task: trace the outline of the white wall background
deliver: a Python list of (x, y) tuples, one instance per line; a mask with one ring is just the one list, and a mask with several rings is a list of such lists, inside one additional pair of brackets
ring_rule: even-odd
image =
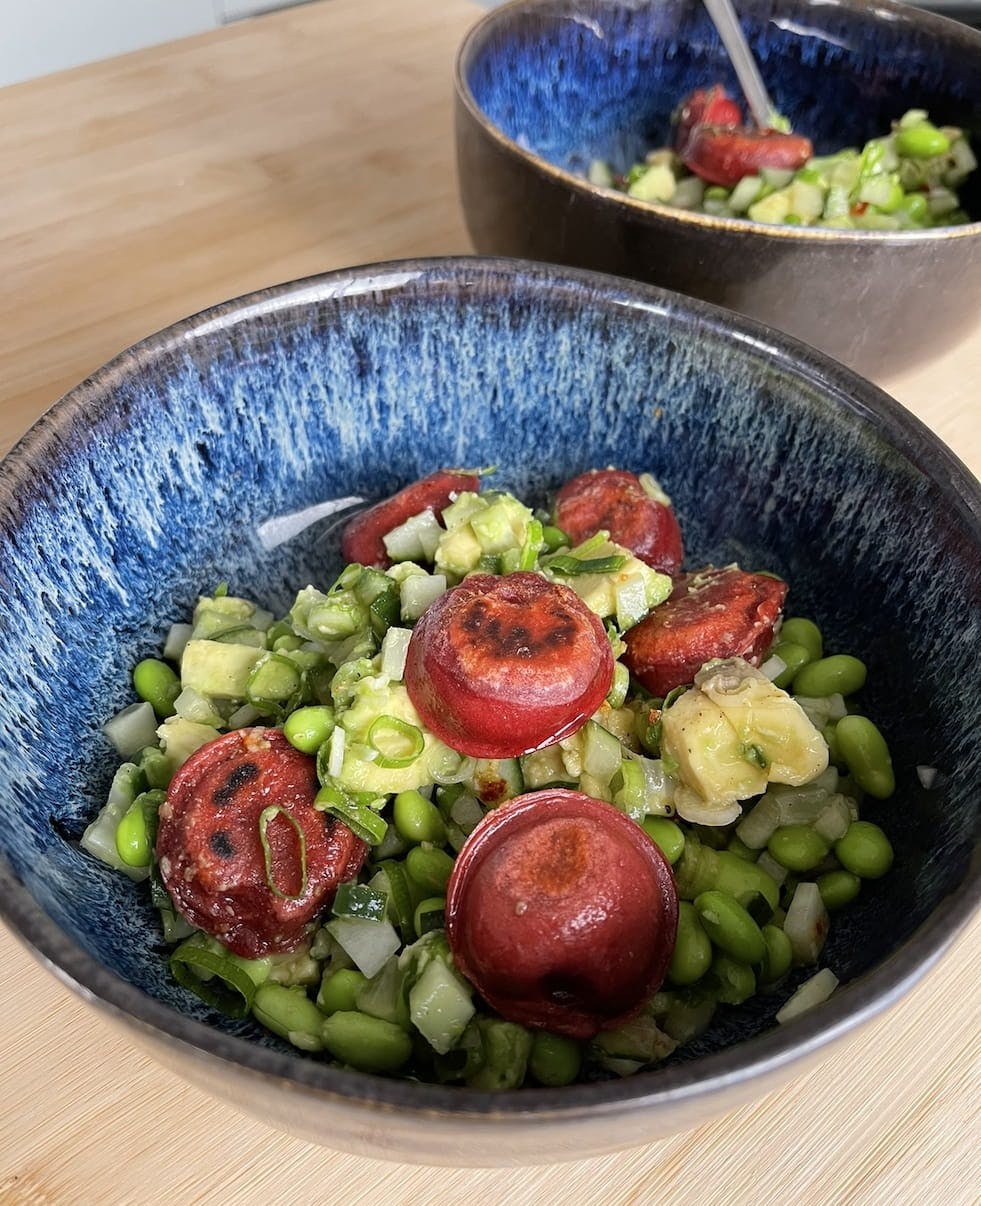
[(306, 0), (0, 0), (0, 86), (210, 29), (224, 23)]

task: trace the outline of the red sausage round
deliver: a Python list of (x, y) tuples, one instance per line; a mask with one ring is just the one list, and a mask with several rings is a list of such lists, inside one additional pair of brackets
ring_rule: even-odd
[(743, 122), (742, 110), (736, 101), (730, 98), (721, 84), (716, 84), (707, 89), (695, 89), (681, 104), (676, 111), (676, 128), (675, 145), (679, 148), (683, 147), (695, 126), (705, 124), (722, 128), (742, 126)]
[(797, 171), (812, 157), (813, 149), (810, 140), (802, 136), (768, 129), (742, 128), (724, 128), (702, 124), (694, 126), (678, 149), (678, 154), (688, 169), (711, 184), (733, 187), (745, 176), (754, 175), (763, 168)]
[(344, 824), (312, 806), (318, 787), (315, 760), (296, 750), (277, 729), (255, 728), (233, 731), (203, 746), (184, 763), (173, 779), (161, 811), (156, 846), (161, 875), (178, 911), (193, 925), (214, 936), (235, 953), (250, 958), (293, 949), (301, 941), (306, 925), (329, 903), (339, 883), (355, 878), (368, 849)]
[(613, 541), (629, 550), (651, 567), (671, 575), (678, 573), (683, 557), (682, 534), (672, 508), (648, 496), (637, 476), (629, 471), (606, 469), (587, 472), (566, 483), (556, 495), (555, 522), (577, 544), (600, 530), (608, 530)]
[(341, 538), (341, 551), (345, 562), (386, 569), (391, 563), (387, 555), (383, 541), (384, 536), (413, 516), (428, 511), (441, 512), (458, 493), (479, 491), (479, 477), (475, 474), (450, 471), (438, 471), (406, 487), (391, 497), (378, 503), (351, 519), (344, 529)]
[(533, 573), (520, 572), (504, 576), (473, 574), (432, 603), (414, 628), (407, 652), (404, 681), (413, 704), (427, 727), (451, 747), (466, 754), (484, 758), (514, 757), (553, 743), (576, 732), (604, 701), (613, 679), (613, 656), (603, 625), (572, 590)]
[(507, 1020), (582, 1039), (627, 1020), (654, 994), (665, 976), (676, 938), (678, 905), (674, 879), (667, 861), (639, 826), (612, 806), (575, 791), (552, 789), (520, 796), (487, 815), (470, 836), (458, 856), (448, 885), (446, 909), (447, 935), (456, 964), (491, 1006)]
[(624, 661), (636, 679), (655, 696), (663, 697), (673, 688), (693, 681), (694, 674), (708, 659), (740, 656), (756, 666), (773, 641), (773, 632), (787, 592), (787, 583), (767, 575), (750, 573), (732, 566), (680, 576), (669, 598), (623, 636), (627, 646)]

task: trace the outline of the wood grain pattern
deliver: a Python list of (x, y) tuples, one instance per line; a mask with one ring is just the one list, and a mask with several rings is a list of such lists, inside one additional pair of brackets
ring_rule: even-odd
[[(456, 199), (452, 150), (451, 67), (456, 44), (478, 11), (463, 0), (325, 0), (218, 32), (0, 91), (0, 252), (5, 284), (0, 304), (0, 451), (4, 451), (55, 398), (123, 347), (189, 312), (257, 287), (350, 263), (470, 250)], [(55, 1203), (318, 1202), (422, 1204), (513, 1203), (711, 1204), (716, 1203), (940, 1203), (963, 1206), (980, 1201), (981, 1008), (978, 1003), (979, 921), (908, 998), (823, 1065), (774, 1095), (692, 1132), (622, 1154), (550, 1168), (439, 1171), (370, 1162), (309, 1146), (239, 1115), (159, 1068), (39, 967), (7, 932), (0, 933), (0, 1069), (0, 1202), (39, 1206)], [(882, 383), (941, 436), (977, 472), (981, 467), (981, 324), (974, 339), (930, 365)]]

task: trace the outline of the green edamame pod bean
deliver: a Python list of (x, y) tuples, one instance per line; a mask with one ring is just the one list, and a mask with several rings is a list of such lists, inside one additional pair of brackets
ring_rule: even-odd
[(760, 983), (771, 984), (782, 978), (791, 968), (793, 956), (790, 940), (782, 929), (775, 925), (767, 925), (763, 927), (762, 932), (766, 948), (760, 971)]
[(906, 194), (900, 207), (900, 212), (905, 213), (911, 222), (921, 224), (926, 221), (929, 211), (929, 205), (925, 194), (919, 192)]
[(331, 735), (335, 726), (335, 716), (332, 708), (320, 705), (313, 705), (297, 709), (286, 718), (283, 727), (283, 733), (292, 746), (300, 751), (309, 755), (315, 755), (320, 747)]
[(830, 845), (818, 832), (808, 825), (790, 825), (780, 827), (771, 835), (767, 847), (770, 854), (776, 861), (789, 870), (797, 872), (807, 872), (819, 865), (829, 852)]
[(710, 975), (717, 999), (721, 1002), (734, 1005), (742, 1004), (756, 992), (756, 979), (753, 970), (743, 962), (730, 957), (723, 953), (718, 953), (713, 960)]
[(405, 860), (405, 868), (408, 875), (417, 887), (423, 890), (427, 896), (440, 896), (444, 895), (453, 867), (454, 860), (444, 851), (432, 847), (414, 846), (407, 854)]
[(863, 879), (877, 879), (886, 874), (892, 865), (894, 855), (891, 843), (880, 827), (867, 821), (854, 821), (849, 827), (845, 834), (835, 845), (835, 853), (844, 868)]
[(529, 1063), (529, 1072), (540, 1084), (551, 1087), (560, 1087), (573, 1083), (578, 1075), (581, 1066), (582, 1056), (580, 1044), (570, 1038), (542, 1031), (533, 1034)]
[(713, 944), (730, 956), (747, 964), (755, 964), (762, 960), (765, 950), (765, 945), (760, 928), (743, 906), (731, 896), (716, 890), (710, 890), (700, 894), (694, 901), (694, 907), (703, 928)]
[(393, 820), (397, 831), (404, 840), (411, 843), (431, 842), (437, 845), (443, 845), (446, 840), (446, 827), (438, 808), (416, 790), (407, 790), (397, 794), (393, 804)]
[(143, 806), (139, 797), (129, 808), (120, 820), (116, 828), (115, 841), (117, 852), (120, 858), (126, 865), (134, 867), (148, 867), (152, 860), (152, 850)]
[(700, 979), (711, 965), (713, 952), (710, 940), (702, 926), (695, 908), (690, 902), (680, 901), (679, 906), (677, 935), (667, 977), (676, 985), (689, 985)]
[(946, 153), (950, 148), (949, 138), (930, 122), (923, 122), (897, 131), (895, 137), (896, 150), (901, 155), (919, 159), (931, 158)]
[(889, 750), (886, 742), (878, 728), (866, 717), (858, 715), (847, 715), (837, 722), (835, 733), (838, 748), (852, 778), (865, 792), (879, 799), (889, 798), (895, 790), (895, 779)]
[(266, 982), (258, 986), (252, 1005), (252, 1012), (259, 1022), (294, 1045), (306, 1051), (320, 1051), (325, 1047), (322, 1032), (325, 1017), (301, 988)]
[(821, 897), (826, 909), (833, 911), (844, 907), (856, 898), (861, 888), (861, 881), (858, 876), (848, 870), (834, 870), (817, 877), (816, 881)]
[(669, 863), (673, 864), (677, 862), (684, 850), (685, 838), (683, 831), (675, 822), (665, 817), (647, 816), (642, 822), (642, 827), (647, 834), (660, 850)]
[(175, 714), (174, 702), (181, 691), (180, 679), (171, 666), (158, 659), (149, 658), (141, 661), (134, 667), (132, 678), (134, 689), (141, 699), (151, 704), (155, 712), (160, 718), (165, 719)]
[(412, 1052), (412, 1040), (408, 1033), (396, 1024), (353, 1010), (342, 1010), (334, 1013), (322, 1023), (323, 1038), (328, 1050), (336, 1059), (361, 1071), (377, 1073), (395, 1073), (406, 1063)]
[(323, 978), (317, 998), (317, 1006), (324, 1014), (329, 1015), (339, 1011), (351, 1011), (355, 1009), (358, 991), (367, 983), (367, 978), (358, 970), (351, 968), (345, 968), (332, 972), (328, 972)]
[(823, 640), (821, 632), (817, 625), (811, 620), (801, 617), (788, 617), (782, 625), (778, 637), (779, 642), (792, 643), (803, 647), (808, 651), (808, 661), (815, 661), (823, 657)]
[(798, 671), (812, 660), (807, 648), (800, 644), (780, 640), (772, 648), (769, 654), (779, 657), (785, 664), (785, 668), (773, 680), (774, 684), (782, 689), (787, 689), (793, 681)]
[(807, 697), (824, 697), (837, 693), (847, 696), (856, 692), (865, 684), (867, 673), (864, 663), (851, 655), (837, 654), (811, 662), (798, 671), (793, 682), (794, 694)]

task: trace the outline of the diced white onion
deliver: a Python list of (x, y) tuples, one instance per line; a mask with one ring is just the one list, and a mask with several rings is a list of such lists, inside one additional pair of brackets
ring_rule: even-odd
[(333, 730), (329, 739), (328, 768), (328, 775), (333, 778), (339, 777), (343, 767), (345, 748), (345, 730), (338, 724)]
[(119, 712), (102, 726), (102, 731), (122, 758), (127, 759), (132, 757), (145, 747), (156, 744), (157, 721), (153, 707), (147, 702), (142, 701), (133, 704)]
[(380, 667), (382, 675), (386, 676), (392, 681), (400, 682), (404, 679), (405, 663), (412, 632), (409, 628), (390, 627), (384, 636), (381, 647), (381, 660)]
[(184, 687), (174, 702), (175, 713), (192, 722), (211, 725), (216, 727), (222, 724), (222, 718), (215, 708), (211, 699), (192, 687)]
[(763, 849), (767, 844), (780, 823), (780, 807), (776, 799), (771, 794), (765, 794), (740, 822), (735, 833), (743, 843), (752, 849)]
[(185, 647), (193, 631), (192, 625), (185, 623), (175, 623), (170, 627), (163, 649), (163, 658), (179, 662)]
[(400, 587), (401, 615), (402, 620), (414, 621), (418, 619), (436, 598), (440, 597), (447, 590), (447, 580), (444, 574), (414, 574), (403, 581)]
[(665, 506), (670, 506), (671, 502), (670, 498), (656, 479), (649, 473), (646, 472), (639, 475), (639, 483), (646, 494), (655, 501), (661, 503)]
[(829, 968), (823, 968), (801, 985), (775, 1015), (778, 1024), (786, 1024), (806, 1011), (828, 999), (838, 986), (839, 980)]
[(814, 830), (830, 843), (836, 842), (845, 835), (852, 820), (848, 803), (845, 797), (841, 795), (832, 795), (828, 800), (824, 807), (813, 823)]
[(259, 630), (266, 631), (274, 621), (275, 615), (270, 611), (257, 607), (249, 619), (249, 624)]
[(774, 654), (767, 659), (760, 667), (760, 672), (772, 682), (787, 668), (786, 664), (779, 656)]
[(784, 922), (784, 931), (790, 941), (795, 962), (802, 964), (816, 964), (828, 933), (829, 918), (816, 882), (801, 882), (796, 889)]
[(916, 773), (920, 783), (923, 788), (929, 790), (934, 786), (938, 773), (937, 768), (928, 766), (916, 766)]
[(227, 727), (232, 730), (247, 727), (255, 723), (261, 716), (260, 711), (250, 704), (245, 704), (232, 712), (227, 721)]
[(451, 818), (466, 834), (470, 833), (483, 818), (484, 812), (479, 802), (473, 795), (463, 794), (454, 801), (450, 812)]
[(380, 971), (391, 955), (399, 949), (401, 942), (395, 930), (388, 921), (371, 921), (360, 918), (339, 918), (329, 921), (326, 927), (362, 973), (370, 979)]
[(690, 823), (711, 826), (721, 826), (729, 824), (740, 816), (741, 806), (738, 802), (722, 803), (711, 803), (700, 800), (694, 793), (680, 788), (675, 794), (674, 800), (676, 810), (679, 816)]
[(768, 851), (764, 850), (756, 861), (758, 867), (771, 877), (778, 886), (782, 885), (789, 874), (788, 869), (784, 867), (771, 857)]

